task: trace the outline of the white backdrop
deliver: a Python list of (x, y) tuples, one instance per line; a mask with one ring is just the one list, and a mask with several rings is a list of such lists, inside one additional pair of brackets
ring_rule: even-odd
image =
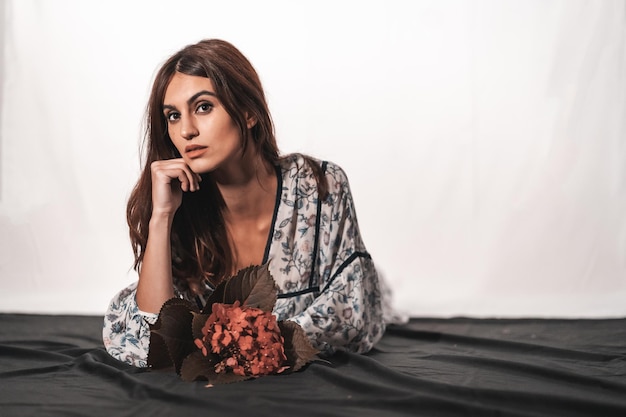
[(182, 46), (215, 36), (233, 42), (252, 60), (264, 82), (283, 152), (301, 151), (339, 163), (349, 174), (365, 243), (393, 289), (397, 306), (414, 316), (593, 317), (626, 316), (626, 2), (621, 0), (331, 1), (163, 1), (5, 0), (2, 4), (0, 159), (0, 312), (103, 314), (111, 295), (135, 279), (125, 219), (125, 202), (140, 170), (138, 151), (143, 113), (153, 75), (163, 60)]

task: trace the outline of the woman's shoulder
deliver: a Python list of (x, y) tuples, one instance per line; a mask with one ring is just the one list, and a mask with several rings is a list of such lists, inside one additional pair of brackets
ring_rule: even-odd
[(341, 166), (332, 161), (324, 160), (302, 153), (291, 153), (281, 157), (281, 159), (279, 163), (284, 172), (291, 173), (296, 172), (303, 176), (309, 177), (314, 175), (312, 164), (314, 164), (322, 170), (327, 180), (335, 183), (348, 184), (347, 175)]
[(320, 165), (323, 162), (317, 158), (311, 156), (306, 154), (300, 153), (291, 153), (282, 155), (279, 161), (279, 165), (284, 168), (289, 169), (295, 168), (300, 170), (307, 169), (311, 169), (310, 164), (313, 163)]

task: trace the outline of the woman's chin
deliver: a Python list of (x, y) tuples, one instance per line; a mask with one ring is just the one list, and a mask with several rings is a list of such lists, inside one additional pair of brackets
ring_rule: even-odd
[(190, 160), (185, 162), (187, 163), (187, 164), (193, 172), (200, 175), (207, 174), (213, 171), (215, 168), (213, 165), (200, 160)]

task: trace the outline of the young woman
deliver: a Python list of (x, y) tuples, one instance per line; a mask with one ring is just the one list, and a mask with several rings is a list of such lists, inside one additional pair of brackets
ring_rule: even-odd
[(280, 290), (274, 312), (279, 320), (290, 319), (300, 324), (316, 347), (328, 354), (338, 349), (366, 353), (384, 333), (380, 288), (376, 270), (361, 238), (346, 174), (335, 164), (298, 154), (279, 155), (272, 122), (258, 75), (250, 63), (233, 45), (221, 40), (211, 39), (187, 46), (167, 60), (156, 75), (147, 109), (145, 166), (128, 202), (127, 216), (139, 280), (115, 296), (105, 316), (102, 340), (107, 350), (114, 358), (145, 368), (149, 344), (149, 324), (154, 322), (163, 303), (171, 297), (185, 298), (201, 305), (218, 283), (244, 267), (269, 263), (269, 269)]

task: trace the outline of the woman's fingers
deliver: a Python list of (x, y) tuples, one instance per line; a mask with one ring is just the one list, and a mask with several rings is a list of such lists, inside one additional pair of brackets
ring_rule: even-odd
[(164, 160), (153, 162), (151, 167), (153, 174), (155, 173), (163, 180), (168, 183), (171, 183), (171, 180), (175, 178), (179, 180), (182, 191), (197, 191), (199, 188), (199, 183), (201, 179), (200, 175), (193, 172), (185, 162), (180, 158), (176, 159)]
[(200, 176), (192, 171), (182, 158), (177, 159), (163, 160), (151, 162), (153, 211), (163, 212), (173, 214), (178, 208), (182, 201), (182, 192), (195, 191), (199, 189)]
[(186, 192), (189, 191), (194, 191), (193, 185), (187, 173), (186, 173), (182, 170), (176, 170), (172, 172), (172, 175), (178, 174), (176, 178), (177, 178), (180, 183), (180, 186), (182, 190)]

